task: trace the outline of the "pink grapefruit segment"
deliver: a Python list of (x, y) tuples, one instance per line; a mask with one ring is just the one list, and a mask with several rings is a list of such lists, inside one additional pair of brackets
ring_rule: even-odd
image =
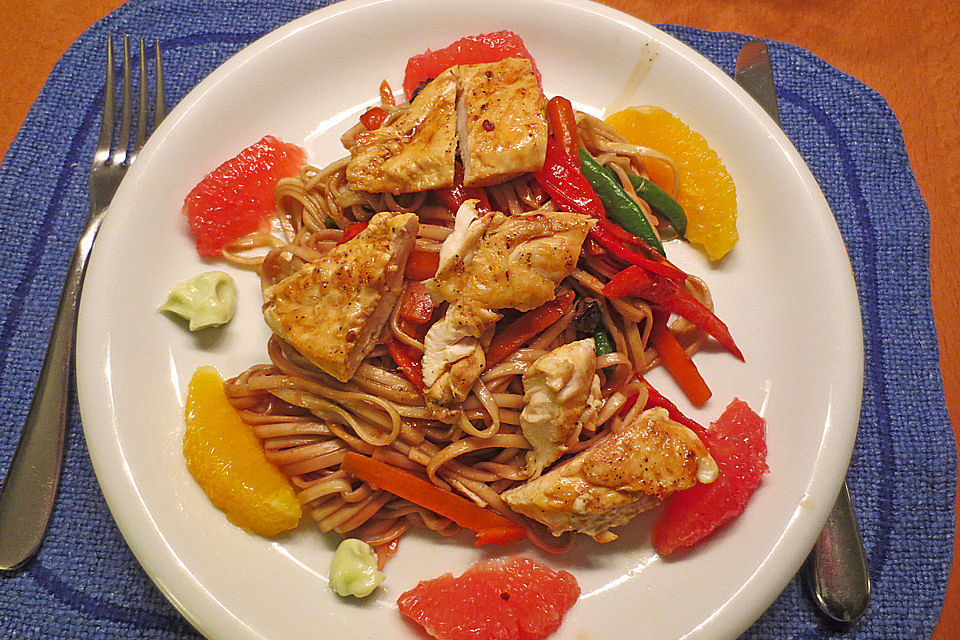
[(281, 178), (296, 175), (306, 159), (302, 148), (270, 136), (266, 136), (208, 174), (185, 198), (183, 210), (195, 235), (198, 253), (205, 256), (218, 256), (224, 245), (247, 234), (264, 228), (266, 220), (274, 210), (274, 189)]
[(680, 548), (693, 546), (708, 537), (722, 525), (742, 514), (749, 499), (761, 483), (763, 474), (767, 472), (766, 456), (765, 421), (743, 401), (735, 399), (707, 432), (706, 445), (719, 466), (719, 478), (711, 484), (698, 484), (677, 494), (669, 501), (663, 514), (654, 527), (652, 537), (654, 546), (658, 553), (666, 555)]
[(447, 69), (455, 65), (495, 62), (512, 57), (529, 59), (539, 83), (541, 76), (533, 59), (519, 36), (511, 31), (504, 30), (497, 32), (464, 37), (441, 49), (430, 50), (410, 58), (407, 63), (403, 87), (408, 101), (412, 98), (413, 92), (422, 81), (434, 78)]
[(440, 640), (538, 640), (546, 637), (559, 627), (564, 615), (580, 596), (580, 589), (574, 577), (566, 571), (555, 572), (543, 565), (525, 558), (513, 557), (504, 560), (489, 560), (476, 563), (456, 579), (449, 573), (431, 580), (421, 581), (417, 586), (401, 595), (397, 602), (401, 613), (419, 624), (432, 636)]

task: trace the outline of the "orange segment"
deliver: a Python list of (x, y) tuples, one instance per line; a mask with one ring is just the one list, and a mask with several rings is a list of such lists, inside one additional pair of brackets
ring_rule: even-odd
[[(680, 187), (675, 197), (684, 210), (688, 220), (686, 239), (703, 248), (711, 260), (718, 260), (728, 253), (738, 239), (736, 228), (737, 202), (734, 182), (718, 156), (709, 146), (703, 136), (693, 131), (678, 118), (659, 107), (644, 106), (629, 108), (611, 115), (605, 120), (632, 143), (648, 147), (666, 154), (677, 164), (680, 175)], [(649, 169), (651, 179), (659, 184), (666, 179), (661, 163), (651, 161)], [(660, 185), (665, 188), (672, 185)]]
[(186, 429), (183, 442), (183, 452), (189, 470), (215, 506), (223, 510), (231, 522), (260, 535), (272, 536), (297, 526), (302, 514), (301, 508), (288, 481), (266, 458), (258, 439), (228, 401), (220, 375), (213, 367), (199, 367), (190, 381), (186, 409)]

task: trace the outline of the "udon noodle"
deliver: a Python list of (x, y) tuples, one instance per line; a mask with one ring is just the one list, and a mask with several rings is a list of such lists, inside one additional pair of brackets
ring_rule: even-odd
[[(399, 371), (383, 343), (374, 348), (348, 383), (339, 382), (314, 366), (274, 334), (267, 343), (270, 363), (253, 366), (226, 383), (228, 397), (263, 443), (268, 458), (291, 480), (301, 504), (323, 530), (359, 538), (384, 551), (411, 527), (424, 527), (448, 536), (458, 531), (456, 523), (358, 480), (339, 467), (347, 450), (354, 450), (421, 475), (515, 521), (521, 520), (499, 497), (503, 491), (528, 479), (523, 470), (528, 443), (521, 433), (519, 417), (524, 400), (521, 376), (528, 366), (551, 349), (578, 339), (575, 319), (591, 304), (616, 345), (613, 352), (596, 358), (603, 400), (595, 427), (584, 430), (565, 456), (575, 454), (606, 433), (634, 420), (643, 408), (646, 390), (634, 377), (658, 365), (656, 352), (647, 346), (652, 322), (652, 309), (640, 299), (607, 299), (602, 292), (604, 283), (627, 264), (583, 251), (577, 269), (557, 289), (574, 291), (577, 299), (568, 312), (511, 355), (485, 371), (462, 406), (464, 416), (453, 425), (434, 420), (415, 386)], [(255, 233), (225, 248), (224, 255), (234, 263), (256, 267), (266, 288), (337, 245), (346, 227), (382, 211), (414, 212), (420, 221), (415, 249), (436, 253), (452, 228), (455, 214), (432, 192), (399, 195), (361, 193), (349, 188), (345, 173), (348, 157), (321, 168), (304, 165), (298, 176), (280, 181), (275, 192), (278, 226), (273, 234)], [(624, 187), (656, 225), (647, 205), (635, 193), (625, 172), (646, 176), (645, 160), (669, 160), (656, 152), (630, 144), (599, 119), (578, 112), (577, 121), (581, 143), (596, 160), (618, 174)], [(557, 209), (531, 174), (486, 189), (492, 208), (508, 213)], [(706, 335), (681, 318), (670, 327), (688, 353), (696, 352)], [(389, 334), (422, 354), (425, 345), (398, 322), (398, 304), (388, 323)], [(525, 521), (531, 539), (545, 548), (562, 551), (571, 537), (552, 538), (538, 524)], [(691, 276), (684, 286), (708, 307), (713, 308), (709, 292), (703, 281)], [(382, 92), (384, 109), (397, 114), (388, 90)], [(636, 395), (641, 397), (624, 416), (621, 408)], [(356, 129), (342, 136), (348, 149)]]

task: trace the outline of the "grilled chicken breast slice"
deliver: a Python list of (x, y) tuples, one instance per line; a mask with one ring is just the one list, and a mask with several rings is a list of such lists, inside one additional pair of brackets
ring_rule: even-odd
[(632, 423), (604, 437), (594, 445), (536, 479), (504, 492), (501, 496), (512, 509), (544, 524), (556, 535), (569, 531), (585, 533), (600, 542), (607, 542), (617, 538), (609, 529), (626, 523), (638, 514), (655, 506), (667, 495), (690, 487), (698, 481), (708, 483), (717, 479), (717, 467), (701, 441), (687, 428), (669, 419), (666, 409), (654, 408), (644, 412)]
[(457, 147), (456, 122), (457, 77), (453, 68), (441, 74), (426, 86), (404, 112), (391, 122), (376, 129), (359, 133), (355, 138), (346, 172), (349, 186), (355, 190), (380, 193), (387, 192), (396, 194), (422, 191), (451, 186), (454, 181), (454, 165)]
[(374, 216), (365, 230), (349, 241), (336, 247), (313, 262), (305, 264), (295, 273), (265, 289), (263, 311), (266, 322), (276, 334), (295, 348), (312, 363), (330, 375), (344, 382), (351, 378), (362, 360), (376, 344), (385, 323), (401, 292), (404, 269), (418, 230), (418, 220), (416, 214), (384, 212)]
[(451, 420), (456, 414), (448, 408), (463, 403), (486, 364), (483, 348), (484, 341), (488, 342), (490, 330), (500, 315), (486, 309), (465, 308), (458, 303), (449, 306), (443, 317), (432, 325), (426, 334), (424, 343), (425, 349), (422, 365), (426, 402), (438, 419)]
[(543, 356), (530, 365), (522, 377), (525, 405), (520, 415), (520, 424), (523, 434), (533, 447), (527, 454), (526, 473), (537, 477), (543, 469), (555, 461), (576, 441), (584, 425), (584, 418), (590, 419), (595, 410), (588, 412), (589, 402), (595, 385), (599, 391), (599, 379), (596, 375), (596, 360), (594, 340), (590, 338), (562, 345)]
[(459, 94), (457, 105), (458, 131), (460, 143), (460, 154), (464, 167), (464, 184), (468, 186), (487, 186), (499, 184), (524, 173), (538, 170), (543, 166), (547, 143), (546, 101), (538, 85), (529, 59), (510, 58), (498, 62), (458, 66)]
[[(477, 214), (477, 200), (468, 200), (458, 209), (454, 229), (441, 246), (438, 273), (425, 284), (436, 302), (450, 302), (446, 316), (428, 331), (423, 362), (427, 402), (439, 419), (450, 420), (452, 408), (466, 397), (484, 367), (481, 337), (488, 333), (501, 316), (495, 311), (508, 307), (528, 311), (554, 298), (556, 285), (575, 268), (582, 244), (593, 221), (585, 215), (561, 212), (538, 212), (509, 216), (496, 212)], [(461, 357), (468, 347), (470, 355)]]
[(440, 264), (437, 275), (426, 283), (434, 298), (454, 302), (460, 300), (474, 302), (484, 308), (494, 310), (509, 308), (527, 311), (555, 298), (556, 285), (575, 269), (584, 239), (595, 221), (585, 215), (564, 212), (538, 211), (508, 216), (498, 212), (490, 212), (480, 216), (476, 210), (477, 201), (469, 200), (460, 207), (457, 213), (454, 232), (444, 241), (440, 254)]

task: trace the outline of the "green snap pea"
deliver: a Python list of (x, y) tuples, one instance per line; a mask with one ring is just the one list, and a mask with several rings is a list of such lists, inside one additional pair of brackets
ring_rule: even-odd
[(608, 217), (628, 232), (641, 238), (662, 255), (666, 255), (663, 246), (640, 207), (626, 192), (614, 174), (597, 163), (585, 150), (581, 147), (581, 168), (584, 175), (600, 199)]
[(656, 214), (667, 220), (681, 238), (686, 235), (687, 220), (684, 210), (676, 200), (652, 181), (643, 177), (632, 174), (627, 174), (638, 196), (647, 203)]
[[(596, 328), (593, 334), (595, 345), (595, 353), (597, 357), (611, 353), (615, 350), (612, 339), (604, 327), (601, 325)], [(609, 374), (615, 366), (611, 365), (604, 370)]]

